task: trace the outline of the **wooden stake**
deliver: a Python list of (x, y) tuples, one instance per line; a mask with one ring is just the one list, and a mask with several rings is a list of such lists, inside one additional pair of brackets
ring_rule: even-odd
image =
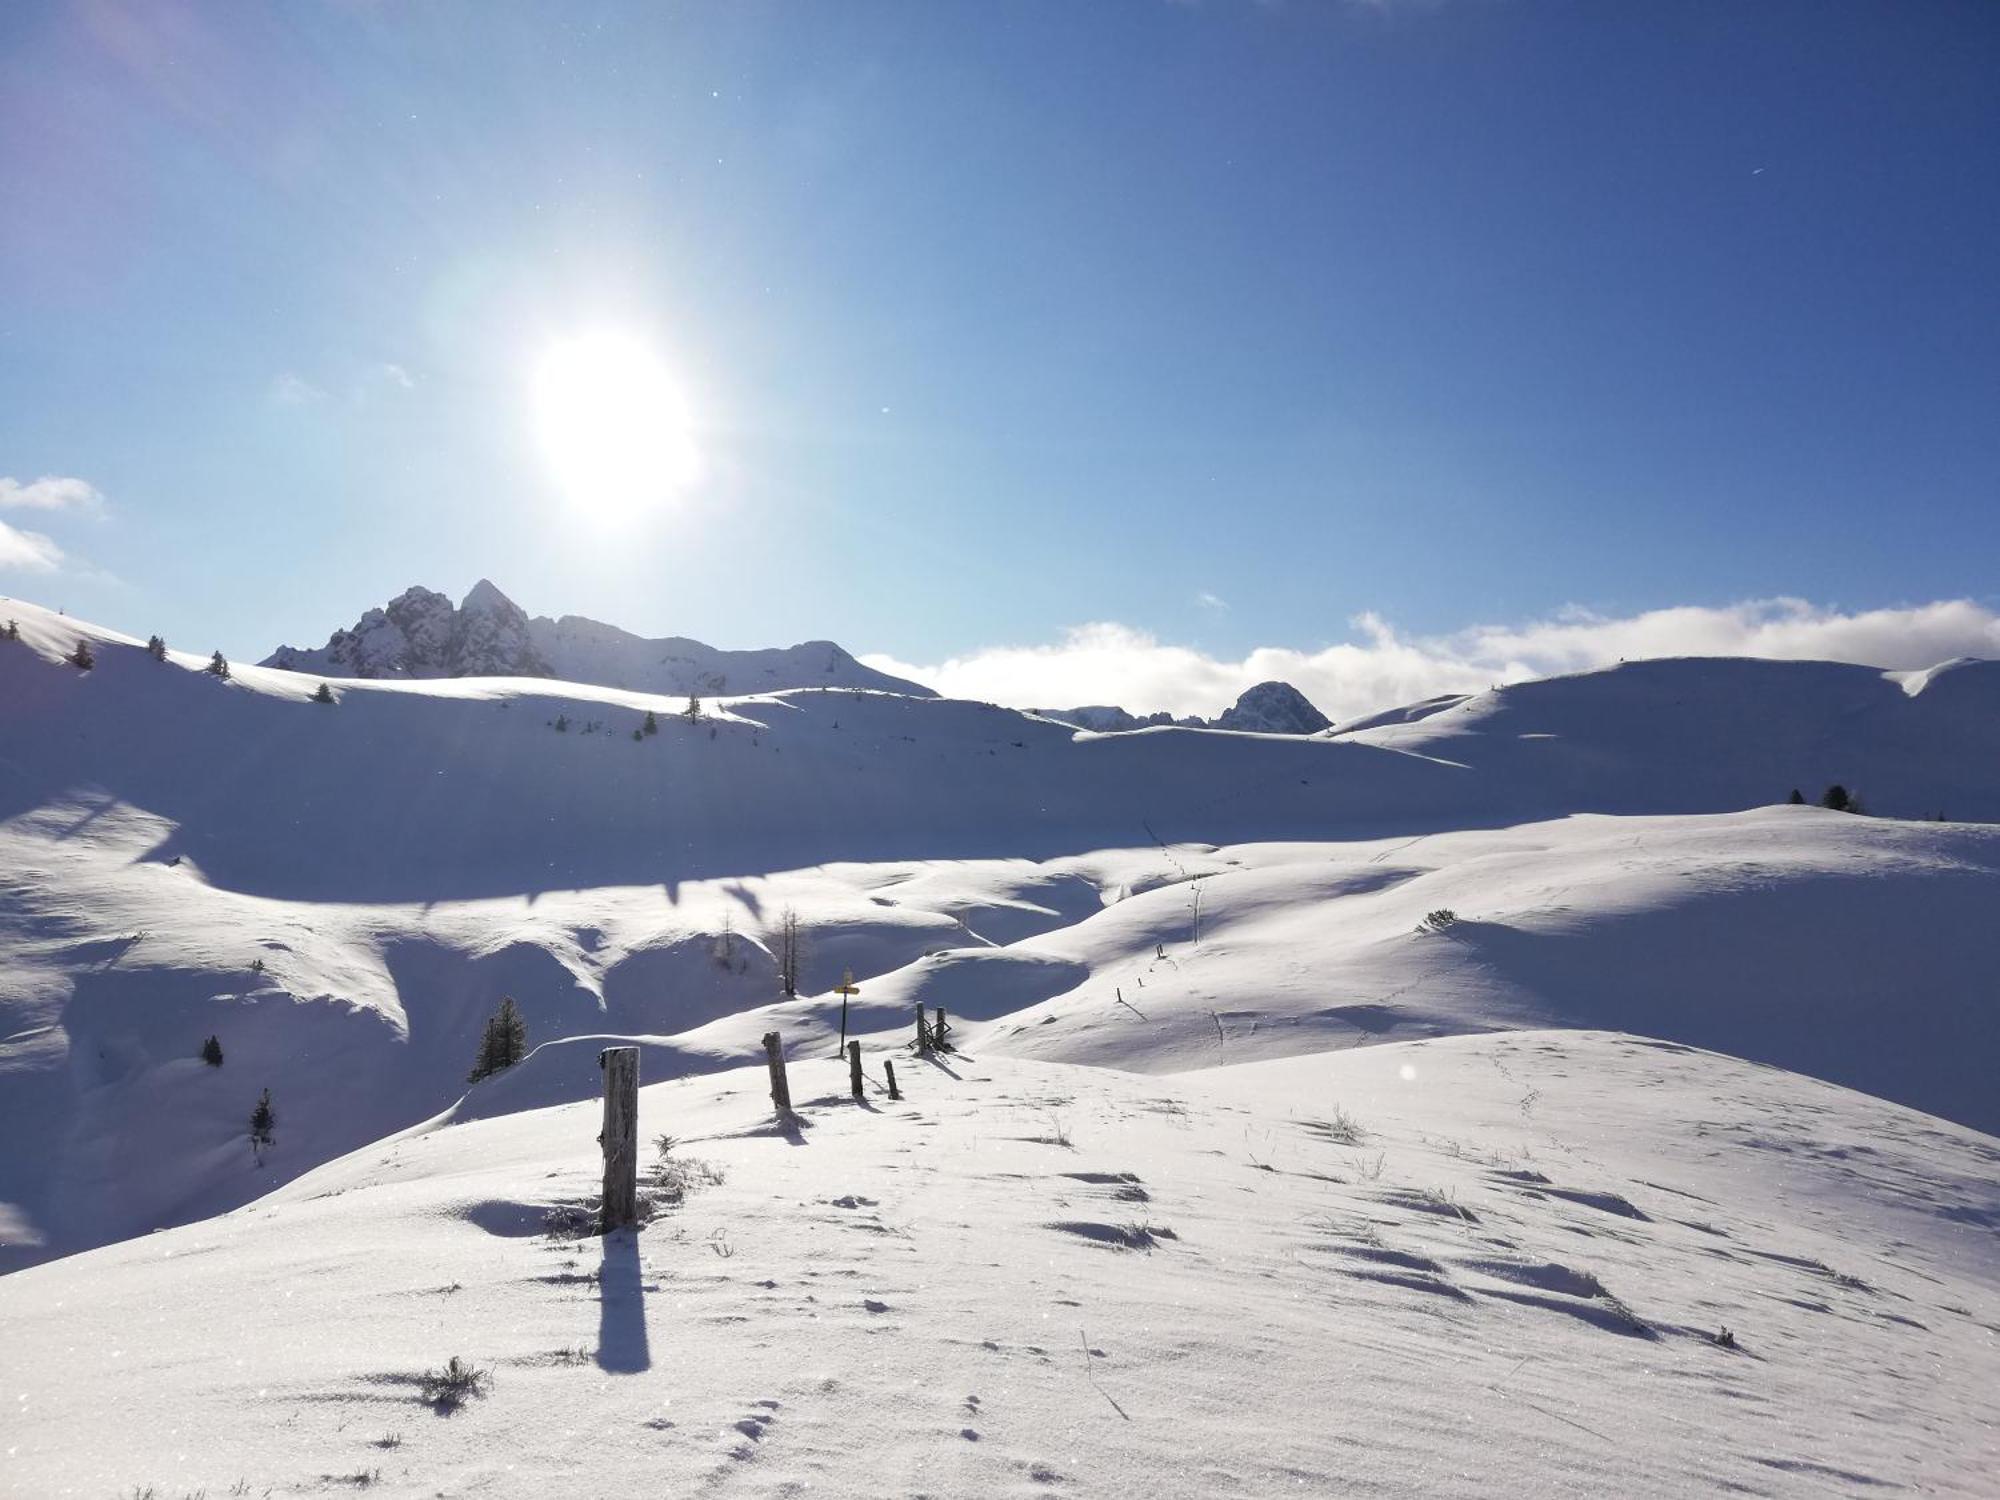
[(946, 1015), (944, 1007), (938, 1006), (935, 1011), (936, 1019), (933, 1031), (933, 1043), (940, 1050), (946, 1051), (951, 1050), (945, 1039), (947, 1032)]
[(931, 1040), (923, 1003), (919, 1000), (916, 1004), (916, 1044), (921, 1054), (928, 1054), (931, 1049)]
[(852, 1041), (847, 1044), (847, 1049), (852, 1097), (860, 1101), (864, 1096), (864, 1083), (861, 1059), (861, 1049), (859, 1041)]
[(884, 1065), (888, 1088), (888, 1096), (893, 1101), (898, 1101), (902, 1098), (897, 1085), (892, 1061), (885, 1059)]
[(601, 1226), (604, 1233), (634, 1225), (637, 1220), (637, 1095), (639, 1072), (639, 1050), (635, 1045), (603, 1049), (598, 1057), (604, 1074), (604, 1109), (601, 1141), (604, 1166)]
[(767, 1055), (771, 1079), (771, 1094), (775, 1108), (781, 1117), (791, 1115), (792, 1108), (779, 1031), (772, 1031), (764, 1035), (763, 1042)]

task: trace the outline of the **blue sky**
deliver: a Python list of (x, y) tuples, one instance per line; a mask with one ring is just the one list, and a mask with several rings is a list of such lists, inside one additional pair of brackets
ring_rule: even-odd
[[(1379, 640), (1356, 616), (1426, 642), (1588, 611), (1615, 622), (1790, 596), (1844, 621), (1856, 612), (1968, 598), (1989, 630), (2000, 530), (2000, 9), (1984, 3), (1563, 3), (1559, 0), (858, 3), (488, 5), (310, 0), (264, 8), (17, 0), (0, 10), (0, 467), (0, 525), (47, 539), (0, 574), (0, 590), (245, 657), (324, 635), (413, 581), (456, 592), (489, 575), (528, 608), (747, 646), (824, 635), (919, 666), (1065, 642), (1092, 621), (1213, 661)], [(607, 515), (563, 489), (536, 435), (533, 375), (550, 346), (610, 328), (656, 352), (692, 411), (702, 474), (643, 515)], [(22, 502), (42, 475), (82, 481), (89, 503)]]

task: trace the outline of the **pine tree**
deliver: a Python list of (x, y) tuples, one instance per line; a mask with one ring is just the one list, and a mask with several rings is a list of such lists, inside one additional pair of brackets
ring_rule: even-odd
[(1799, 789), (1795, 788), (1791, 792), (1788, 801), (1788, 805), (1805, 805), (1806, 801), (1802, 793)]
[(649, 709), (646, 713), (642, 728), (644, 734), (648, 736), (657, 735), (658, 731), (658, 723), (654, 712)]
[(200, 1052), (201, 1059), (211, 1067), (220, 1067), (223, 1062), (223, 1051), (217, 1037), (212, 1034), (204, 1043)]
[(518, 1063), (525, 1057), (527, 1049), (527, 1033), (524, 1019), (512, 997), (504, 997), (499, 1011), (484, 1024), (474, 1067), (468, 1075), (468, 1082), (477, 1082)]
[(166, 648), (163, 638), (155, 634), (149, 637), (146, 649), (149, 655), (157, 662), (164, 662), (166, 658)]
[(683, 714), (691, 724), (697, 722), (701, 716), (701, 701), (697, 695), (690, 694)]
[(95, 667), (95, 659), (88, 640), (80, 639), (72, 653), (64, 659), (80, 671), (88, 672)]
[(1841, 784), (1836, 783), (1829, 786), (1820, 798), (1820, 805), (1824, 808), (1840, 811), (1853, 811), (1855, 805), (1849, 791)]
[(210, 674), (222, 679), (227, 679), (231, 676), (229, 664), (221, 652), (216, 649), (206, 670)]
[(566, 714), (559, 714), (553, 726), (557, 732), (567, 732), (569, 724)]
[(261, 1152), (274, 1144), (275, 1113), (272, 1104), (270, 1091), (267, 1086), (263, 1091), (250, 1119), (250, 1138), (253, 1148), (261, 1160)]
[(336, 700), (328, 684), (322, 681), (310, 698), (312, 702), (329, 705), (334, 704)]

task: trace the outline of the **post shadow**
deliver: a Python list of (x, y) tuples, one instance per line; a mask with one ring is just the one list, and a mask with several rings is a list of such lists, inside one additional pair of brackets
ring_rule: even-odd
[(639, 1373), (651, 1367), (636, 1229), (621, 1229), (601, 1237), (602, 1257), (599, 1280), (600, 1318), (596, 1362), (608, 1373)]

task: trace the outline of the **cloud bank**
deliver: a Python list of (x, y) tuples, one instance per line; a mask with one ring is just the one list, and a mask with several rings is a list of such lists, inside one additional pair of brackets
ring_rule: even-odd
[(1270, 678), (1291, 682), (1336, 722), (1441, 694), (1478, 692), (1498, 684), (1601, 667), (1626, 659), (1674, 656), (1736, 656), (1847, 661), (1889, 669), (1923, 668), (1959, 656), (2000, 657), (2000, 613), (1967, 599), (1850, 613), (1782, 597), (1715, 607), (1679, 606), (1618, 618), (1572, 608), (1545, 620), (1510, 626), (1477, 626), (1446, 636), (1408, 637), (1371, 612), (1349, 622), (1356, 639), (1315, 650), (1260, 646), (1239, 660), (1218, 658), (1113, 622), (1074, 626), (1052, 645), (990, 647), (932, 665), (907, 663), (880, 653), (860, 658), (871, 667), (924, 683), (947, 695), (991, 701), (1015, 707), (1070, 707), (1111, 702), (1136, 712), (1215, 715), (1247, 687)]

